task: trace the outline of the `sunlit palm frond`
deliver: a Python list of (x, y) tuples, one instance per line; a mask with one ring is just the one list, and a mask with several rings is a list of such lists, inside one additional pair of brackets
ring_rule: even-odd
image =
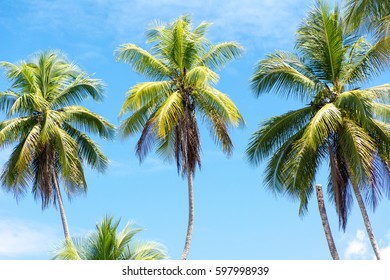
[(194, 67), (189, 71), (187, 72), (186, 79), (187, 81), (189, 86), (193, 86), (195, 88), (200, 88), (207, 87), (208, 85), (217, 83), (219, 79), (219, 77), (215, 72), (208, 68), (204, 66), (196, 66), (198, 67)]
[(201, 67), (203, 65), (212, 69), (216, 69), (217, 70), (224, 66), (227, 63), (233, 60), (238, 58), (242, 55), (243, 51), (243, 47), (237, 43), (233, 42), (223, 42), (225, 43), (220, 43), (211, 47), (207, 52), (200, 57), (199, 62), (195, 63)]
[(126, 113), (130, 111), (135, 111), (140, 109), (147, 104), (150, 106), (153, 104), (159, 104), (159, 102), (171, 94), (172, 90), (171, 89), (171, 83), (168, 81), (157, 81), (153, 82), (149, 82), (139, 83), (134, 86), (128, 91), (126, 99), (123, 104), (121, 109), (119, 113), (119, 117)]
[(89, 133), (94, 133), (98, 134), (101, 138), (106, 139), (112, 139), (114, 136), (114, 126), (105, 119), (98, 114), (94, 113), (82, 106), (78, 106), (74, 105), (75, 106), (69, 106), (61, 108), (59, 111), (63, 116), (64, 122), (71, 124), (75, 127)]
[(153, 120), (156, 123), (155, 127), (157, 131), (156, 132), (158, 136), (164, 138), (178, 123), (180, 118), (183, 113), (182, 102), (182, 95), (177, 91), (173, 93), (163, 102), (154, 115)]
[(122, 61), (131, 65), (136, 72), (146, 75), (146, 76), (156, 80), (164, 78), (169, 77), (171, 73), (170, 69), (163, 63), (158, 59), (145, 50), (133, 44), (123, 44), (117, 49), (116, 54), (117, 59)]

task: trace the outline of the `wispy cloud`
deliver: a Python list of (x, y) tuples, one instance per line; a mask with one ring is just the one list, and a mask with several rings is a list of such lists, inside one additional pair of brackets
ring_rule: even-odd
[(43, 258), (50, 258), (53, 248), (53, 244), (58, 243), (58, 237), (53, 229), (46, 225), (31, 222), (18, 219), (13, 219), (2, 217), (0, 217), (0, 259), (24, 259), (35, 258), (40, 256)]
[(348, 259), (363, 259), (367, 258), (368, 250), (368, 246), (365, 234), (363, 230), (357, 230), (355, 237), (352, 240), (348, 241), (348, 245), (345, 251), (345, 258)]
[[(348, 243), (347, 247), (346, 247), (344, 255), (345, 259), (375, 259), (374, 255), (371, 248), (370, 242), (364, 230), (358, 229), (354, 237), (350, 239), (346, 239)], [(381, 256), (382, 259), (390, 260), (390, 232), (385, 236), (385, 241), (382, 239), (378, 239), (377, 241), (379, 244)], [(382, 247), (381, 244), (386, 244)]]
[(18, 16), (19, 21), (28, 21), (29, 27), (35, 29), (70, 32), (92, 38), (111, 36), (119, 40), (127, 39), (143, 31), (148, 23), (155, 18), (164, 21), (171, 20), (184, 13), (192, 14), (196, 21), (204, 20), (214, 22), (212, 37), (218, 40), (237, 40), (247, 45), (267, 46), (271, 44), (276, 45), (282, 45), (292, 38), (296, 27), (302, 19), (302, 6), (307, 5), (307, 1), (301, 0), (287, 0), (281, 1), (265, 0), (261, 1), (251, 0), (227, 0), (222, 2), (218, 0), (198, 1), (159, 0), (153, 1), (129, 0), (90, 0), (84, 1), (39, 0), (28, 2), (26, 11)]
[(145, 174), (160, 172), (164, 172), (168, 170), (174, 170), (175, 166), (174, 166), (168, 162), (164, 162), (164, 161), (159, 159), (150, 157), (144, 160), (141, 167), (138, 162), (134, 161), (124, 161), (126, 162), (120, 161), (112, 160), (109, 168), (109, 174), (116, 176), (124, 177), (136, 174)]

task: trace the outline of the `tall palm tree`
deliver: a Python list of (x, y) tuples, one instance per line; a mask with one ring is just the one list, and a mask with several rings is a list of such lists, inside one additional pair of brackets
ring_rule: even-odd
[(381, 73), (390, 63), (390, 45), (382, 40), (372, 45), (363, 37), (358, 37), (353, 33), (346, 33), (345, 26), (337, 6), (332, 11), (324, 2), (317, 2), (316, 6), (310, 11), (297, 32), (296, 53), (277, 51), (259, 62), (255, 73), (251, 79), (253, 90), (257, 95), (270, 92), (284, 96), (297, 98), (308, 103), (302, 108), (266, 120), (258, 131), (253, 134), (247, 149), (248, 159), (255, 165), (266, 158), (270, 158), (267, 164), (265, 182), (272, 190), (284, 192), (300, 200), (299, 213), (304, 213), (307, 209), (307, 203), (314, 190), (313, 185), (315, 176), (323, 161), (328, 160), (330, 173), (328, 185), (328, 190), (335, 204), (341, 226), (345, 230), (348, 215), (354, 194), (360, 208), (371, 243), (378, 259), (380, 258), (379, 250), (373, 234), (362, 195), (374, 209), (383, 191), (389, 187), (386, 181), (389, 177), (390, 157), (390, 136), (389, 129), (390, 113), (389, 98), (390, 84), (361, 89), (363, 84)]
[(346, 18), (347, 25), (351, 28), (360, 28), (366, 31), (375, 31), (378, 37), (389, 36), (390, 34), (390, 1), (378, 0), (345, 0), (346, 12)]
[(193, 180), (197, 166), (201, 165), (199, 132), (198, 127), (198, 116), (209, 125), (212, 137), (227, 155), (231, 154), (233, 146), (227, 130), (230, 125), (238, 126), (243, 123), (243, 119), (233, 102), (223, 93), (214, 88), (219, 78), (214, 71), (240, 55), (243, 47), (233, 42), (226, 42), (213, 45), (205, 38), (209, 23), (202, 23), (194, 29), (191, 25), (191, 20), (189, 16), (183, 16), (169, 24), (157, 24), (147, 31), (147, 42), (153, 44), (149, 52), (133, 44), (122, 44), (117, 51), (117, 59), (131, 65), (135, 71), (154, 81), (138, 83), (129, 90), (120, 112), (120, 116), (132, 112), (131, 116), (122, 121), (119, 130), (123, 137), (127, 137), (136, 133), (141, 132), (136, 148), (136, 152), (141, 162), (153, 147), (166, 159), (175, 158), (178, 170), (188, 180), (189, 210), (188, 226), (185, 245), (181, 259), (186, 259), (189, 251), (192, 234), (194, 215)]
[(90, 96), (97, 101), (102, 100), (103, 96), (102, 90), (103, 86), (100, 80), (93, 79), (75, 65), (71, 63), (61, 54), (55, 51), (47, 51), (37, 55), (28, 61), (22, 61), (16, 64), (1, 61), (1, 65), (5, 70), (6, 76), (11, 83), (10, 89), (0, 93), (0, 109), (6, 113), (7, 119), (0, 123), (0, 148), (14, 145), (13, 151), (4, 166), (1, 176), (2, 187), (11, 192), (17, 197), (24, 194), (30, 185), (35, 199), (41, 198), (43, 210), (51, 204), (58, 204), (61, 216), (65, 238), (70, 241), (69, 231), (59, 184), (62, 182), (66, 194), (70, 197), (80, 192), (86, 192), (87, 184), (84, 176), (83, 163), (98, 171), (105, 171), (108, 161), (98, 146), (86, 133), (95, 133), (106, 139), (113, 137), (113, 126), (100, 116), (77, 104)]
[(100, 223), (96, 225), (96, 231), (83, 238), (73, 239), (73, 242), (64, 242), (61, 248), (59, 248), (53, 259), (60, 260), (159, 260), (168, 259), (164, 248), (161, 244), (154, 242), (134, 242), (134, 236), (142, 230), (131, 225), (127, 224), (121, 232), (117, 232), (120, 221), (113, 221), (113, 217), (105, 217)]

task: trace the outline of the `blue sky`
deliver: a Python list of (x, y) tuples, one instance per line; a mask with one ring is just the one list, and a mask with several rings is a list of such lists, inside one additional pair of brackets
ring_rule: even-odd
[[(0, 60), (14, 62), (26, 59), (39, 50), (59, 49), (85, 70), (106, 83), (106, 97), (104, 103), (85, 102), (85, 106), (109, 119), (115, 125), (120, 124), (117, 116), (127, 90), (136, 83), (146, 80), (132, 71), (129, 66), (115, 60), (113, 53), (120, 44), (132, 42), (146, 48), (144, 32), (152, 20), (171, 21), (184, 13), (191, 14), (195, 25), (205, 21), (214, 22), (209, 31), (209, 38), (215, 43), (225, 41), (238, 41), (247, 49), (242, 58), (230, 64), (219, 73), (221, 78), (217, 88), (229, 94), (240, 110), (246, 121), (246, 128), (232, 130), (231, 134), (235, 149), (232, 158), (226, 158), (214, 144), (205, 128), (201, 126), (202, 156), (202, 170), (197, 172), (195, 179), (195, 227), (189, 259), (330, 259), (314, 195), (309, 206), (309, 213), (303, 217), (298, 216), (298, 202), (284, 197), (276, 197), (264, 188), (262, 174), (264, 165), (254, 168), (247, 163), (244, 154), (250, 136), (264, 119), (300, 107), (300, 103), (268, 95), (256, 99), (250, 90), (248, 83), (256, 62), (267, 54), (276, 50), (292, 50), (294, 45), (294, 31), (313, 2), (308, 0), (226, 0), (222, 2), (217, 0), (180, 1), (168, 0), (145, 1), (123, 0), (52, 0), (1, 0), (0, 5)], [(117, 140), (109, 142), (97, 140), (112, 163), (104, 175), (86, 169), (89, 193), (64, 202), (72, 236), (83, 235), (94, 229), (95, 224), (106, 214), (122, 219), (122, 227), (128, 221), (133, 221), (145, 229), (137, 238), (158, 241), (165, 245), (172, 260), (179, 258), (184, 244), (187, 222), (187, 183), (178, 175), (174, 164), (164, 162), (153, 152), (141, 166), (133, 153), (137, 137), (125, 141)], [(49, 259), (63, 236), (58, 210), (52, 207), (44, 211), (29, 193), (17, 203), (11, 193), (0, 191), (0, 259)], [(373, 256), (357, 206), (353, 209), (346, 232), (339, 231), (333, 206), (328, 200), (326, 205), (339, 254), (345, 259), (371, 259)], [(390, 256), (390, 227), (388, 223), (389, 203), (385, 198), (374, 213), (370, 212), (371, 222), (384, 257)], [(327, 174), (325, 169), (318, 175), (317, 182), (326, 185)], [(0, 79), (0, 90), (7, 90), (8, 84), (3, 74)], [(0, 151), (0, 165), (6, 161), (9, 151)], [(385, 74), (376, 80), (376, 84), (385, 83)]]

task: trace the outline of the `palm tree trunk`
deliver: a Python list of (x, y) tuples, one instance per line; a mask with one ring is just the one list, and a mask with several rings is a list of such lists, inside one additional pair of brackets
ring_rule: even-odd
[(316, 186), (316, 191), (319, 210), (321, 219), (328, 245), (333, 260), (338, 260), (340, 259), (335, 245), (331, 230), (329, 224), (328, 220), (324, 203), (323, 193), (322, 191), (322, 187), (319, 183)]
[(61, 217), (63, 228), (64, 234), (66, 241), (71, 241), (67, 220), (65, 213), (65, 211), (61, 194), (57, 179), (55, 175), (53, 177), (53, 181), (57, 196), (57, 199), (59, 207)]
[(377, 259), (379, 260), (381, 259), (379, 247), (378, 246), (372, 229), (367, 212), (362, 198), (360, 192), (358, 188), (355, 184), (352, 184), (355, 195), (361, 212), (366, 229), (369, 238), (371, 243), (372, 247)]
[(193, 186), (193, 182), (192, 173), (189, 169), (187, 176), (188, 184), (188, 188), (189, 208), (189, 212), (188, 223), (186, 239), (185, 244), (181, 258), (182, 260), (186, 260), (189, 252), (191, 243), (193, 227), (194, 219), (194, 203)]

